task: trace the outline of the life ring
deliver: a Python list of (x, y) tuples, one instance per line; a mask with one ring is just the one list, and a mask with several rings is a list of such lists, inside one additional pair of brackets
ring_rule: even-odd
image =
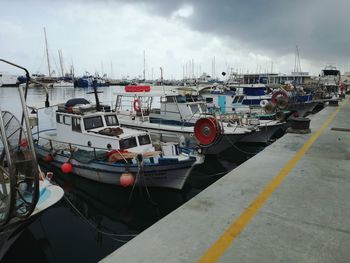
[(135, 99), (133, 103), (134, 112), (135, 111), (141, 111), (141, 101), (139, 99)]
[(260, 101), (260, 106), (263, 108), (269, 103), (268, 100), (265, 99)]
[(285, 92), (280, 90), (278, 91), (273, 93), (271, 100), (272, 103), (275, 104), (276, 104), (277, 100), (277, 98), (282, 96), (284, 99), (288, 101), (288, 94)]
[(194, 129), (194, 133), (195, 137), (199, 142), (202, 146), (209, 146), (215, 143), (217, 140), (221, 135), (221, 127), (219, 123), (216, 118), (210, 117), (208, 118), (202, 118), (198, 120), (195, 124)]

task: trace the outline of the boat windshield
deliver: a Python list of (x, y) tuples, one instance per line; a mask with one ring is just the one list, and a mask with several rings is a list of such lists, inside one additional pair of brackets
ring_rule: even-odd
[(140, 145), (144, 145), (151, 144), (151, 140), (149, 136), (150, 135), (141, 135), (139, 136), (138, 137), (139, 143)]
[(119, 141), (121, 151), (122, 150), (128, 149), (130, 148), (137, 147), (137, 142), (135, 137), (131, 137), (129, 138), (123, 139)]
[(90, 117), (84, 118), (84, 124), (85, 130), (88, 130), (102, 127), (104, 126), (103, 124), (102, 117), (100, 116), (96, 116), (94, 117)]
[(206, 106), (204, 103), (200, 103), (199, 106), (201, 110), (202, 113), (207, 111)]
[(119, 125), (116, 115), (107, 115), (106, 114), (105, 119), (107, 126), (117, 126)]
[(191, 104), (193, 105), (189, 105), (189, 106), (191, 110), (192, 114), (200, 113), (200, 111), (197, 104)]
[(323, 70), (324, 77), (325, 76), (335, 76), (339, 75), (339, 70)]

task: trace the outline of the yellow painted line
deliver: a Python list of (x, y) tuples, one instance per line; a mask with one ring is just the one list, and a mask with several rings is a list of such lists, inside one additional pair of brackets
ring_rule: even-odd
[(207, 263), (217, 262), (236, 238), (250, 222), (259, 211), (267, 200), (272, 194), (281, 184), (286, 177), (312, 145), (329, 125), (333, 120), (336, 115), (340, 110), (343, 107), (349, 102), (348, 98), (345, 103), (336, 110), (327, 120), (320, 129), (315, 132), (310, 138), (294, 156), (288, 162), (280, 171), (260, 193), (257, 197), (249, 206), (226, 230), (219, 238), (205, 253), (198, 261), (200, 263)]

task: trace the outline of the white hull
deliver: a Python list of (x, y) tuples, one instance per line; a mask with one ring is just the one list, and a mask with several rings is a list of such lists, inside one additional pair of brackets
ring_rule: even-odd
[[(198, 146), (199, 143), (196, 139), (194, 135), (194, 126), (187, 127), (176, 125), (170, 125), (154, 123), (151, 123), (147, 121), (143, 122), (135, 120), (131, 120), (130, 118), (119, 117), (119, 121), (122, 126), (134, 129), (141, 129), (149, 132), (154, 140), (160, 140), (166, 142), (180, 142), (181, 146), (191, 147), (192, 148)], [(220, 139), (213, 145), (204, 149), (204, 154), (217, 154), (233, 146), (234, 143), (246, 136), (251, 132), (243, 133), (227, 133), (223, 134), (221, 139)]]
[[(94, 161), (87, 163), (82, 163), (74, 159), (70, 159), (73, 166), (73, 173), (88, 179), (107, 184), (120, 185), (120, 178), (123, 173), (132, 173), (136, 180), (135, 179), (136, 184), (143, 186), (172, 188), (181, 190), (183, 187), (193, 167), (195, 161), (195, 157), (190, 159), (181, 161), (171, 164), (145, 164), (143, 168), (143, 172), (139, 172), (139, 168), (137, 164), (116, 164), (100, 161)], [(58, 153), (50, 164), (60, 168), (62, 164), (68, 161), (69, 155), (62, 153)], [(39, 159), (42, 159), (51, 152), (49, 150), (37, 145), (36, 149)]]
[(62, 81), (62, 82), (53, 83), (53, 86), (54, 88), (59, 87), (74, 88), (74, 84), (70, 82), (66, 82)]

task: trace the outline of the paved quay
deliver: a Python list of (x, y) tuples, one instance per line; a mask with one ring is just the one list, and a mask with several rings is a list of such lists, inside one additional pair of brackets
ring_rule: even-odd
[(336, 107), (329, 106), (315, 115), (309, 116), (311, 120), (311, 134), (287, 134), (271, 145), (226, 175), (185, 204), (146, 230), (129, 242), (105, 258), (101, 262), (150, 262), (154, 263), (175, 262), (349, 262), (350, 258), (350, 108), (349, 99), (345, 99)]

